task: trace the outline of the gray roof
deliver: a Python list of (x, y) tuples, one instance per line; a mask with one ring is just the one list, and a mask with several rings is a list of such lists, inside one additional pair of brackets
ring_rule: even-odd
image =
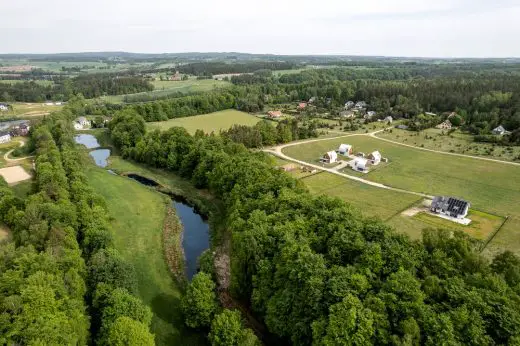
[(504, 132), (506, 131), (504, 127), (501, 125), (499, 126), (494, 129), (493, 130), (493, 131), (500, 132)]
[(464, 215), (466, 207), (469, 207), (469, 202), (465, 201), (466, 200), (458, 199), (453, 197), (441, 196), (436, 196), (433, 200), (431, 206), (431, 210), (439, 209), (445, 213), (450, 214), (451, 216)]
[(10, 135), (10, 132), (6, 131), (0, 131), (0, 137), (7, 136), (5, 135)]

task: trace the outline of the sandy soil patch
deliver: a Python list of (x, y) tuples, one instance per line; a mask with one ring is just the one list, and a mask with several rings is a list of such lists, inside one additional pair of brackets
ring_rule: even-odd
[(5, 179), (8, 184), (13, 184), (22, 181), (26, 180), (31, 179), (31, 175), (26, 172), (23, 167), (18, 165), (19, 166), (14, 166), (0, 169), (0, 175)]

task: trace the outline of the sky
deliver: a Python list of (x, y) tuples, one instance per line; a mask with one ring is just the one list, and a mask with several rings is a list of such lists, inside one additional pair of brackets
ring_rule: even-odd
[(520, 0), (320, 0), (145, 0), (0, 0), (0, 38), (0, 53), (41, 53), (119, 51), (146, 53), (205, 52), (235, 52), (281, 54), (323, 54), (434, 57), (520, 57)]

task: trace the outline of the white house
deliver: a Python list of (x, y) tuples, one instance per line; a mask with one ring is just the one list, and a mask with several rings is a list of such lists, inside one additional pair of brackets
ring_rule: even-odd
[(0, 143), (6, 143), (10, 141), (11, 141), (11, 136), (9, 132), (3, 131), (1, 132), (0, 133)]
[(492, 133), (495, 135), (500, 135), (500, 136), (508, 133), (502, 125), (499, 126), (492, 130)]
[(369, 111), (369, 113), (368, 111), (364, 117), (366, 119), (372, 119), (376, 114), (376, 112), (374, 111)]
[(359, 171), (366, 171), (366, 167), (368, 163), (368, 160), (364, 158), (360, 157), (356, 157), (354, 160), (352, 168)]
[(346, 144), (341, 144), (339, 147), (338, 152), (343, 155), (346, 156), (352, 155), (352, 145)]
[(387, 122), (391, 124), (393, 122), (393, 118), (391, 116), (387, 116), (384, 120), (386, 122)]
[(375, 151), (368, 155), (368, 159), (372, 165), (378, 165), (381, 161), (381, 155), (379, 151)]
[(368, 104), (364, 101), (360, 101), (355, 104), (355, 108), (360, 109), (365, 108), (367, 105)]
[(74, 128), (77, 130), (79, 130), (90, 127), (90, 121), (88, 120), (84, 117), (78, 117), (74, 123)]
[(344, 109), (347, 110), (348, 110), (354, 107), (354, 102), (352, 101), (347, 101), (344, 106)]
[(9, 110), (9, 106), (8, 104), (0, 103), (0, 111), (7, 111)]
[(337, 157), (338, 159), (337, 153), (334, 151), (330, 151), (326, 153), (321, 160), (322, 162), (327, 163), (333, 163), (337, 162)]

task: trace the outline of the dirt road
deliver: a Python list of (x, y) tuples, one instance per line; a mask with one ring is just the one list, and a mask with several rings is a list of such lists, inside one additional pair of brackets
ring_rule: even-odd
[[(30, 156), (19, 158), (13, 159), (9, 158), (10, 154), (16, 149), (12, 149), (10, 150), (4, 154), (4, 160), (7, 162), (16, 162), (21, 161), (34, 156)], [(19, 140), (20, 146), (18, 147), (23, 147), (25, 144), (25, 142)]]

